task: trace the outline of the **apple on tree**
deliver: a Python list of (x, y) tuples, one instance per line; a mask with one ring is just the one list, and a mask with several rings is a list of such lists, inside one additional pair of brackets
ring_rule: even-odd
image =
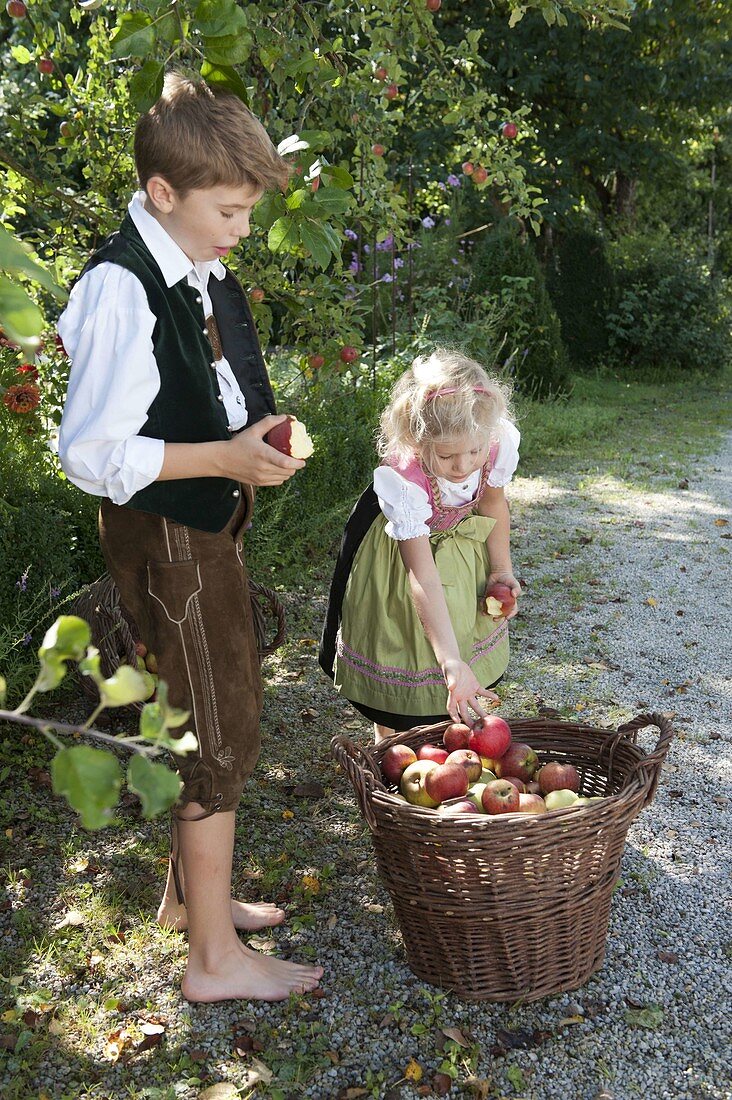
[(482, 166), (479, 166), (473, 169), (472, 178), (475, 183), (480, 185), (485, 183), (488, 178), (488, 173), (486, 168)]
[(323, 367), (325, 363), (325, 358), (321, 355), (316, 353), (309, 356), (308, 364), (312, 370), (317, 370)]
[(385, 89), (383, 94), (387, 99), (392, 100), (398, 96), (398, 86), (394, 83), (390, 83)]
[(378, 143), (374, 143), (372, 146), (372, 152), (374, 156), (381, 157), (385, 155), (386, 149), (382, 144)]
[(398, 783), (407, 766), (417, 761), (417, 755), (410, 746), (403, 744), (395, 744), (386, 749), (381, 761), (381, 771), (389, 783)]
[(297, 459), (305, 459), (311, 456), (314, 450), (313, 443), (304, 426), (296, 417), (289, 415), (287, 419), (276, 425), (264, 437), (266, 443), (282, 453)]
[(346, 346), (342, 347), (339, 356), (342, 362), (347, 363), (355, 362), (359, 355), (358, 349), (347, 344)]
[(23, 0), (9, 0), (6, 4), (6, 11), (9, 16), (14, 19), (22, 19), (26, 17), (27, 13), (27, 7)]
[(388, 72), (384, 66), (378, 66), (374, 72), (374, 76), (376, 80), (382, 81), (386, 80), (388, 76)]
[(250, 300), (255, 303), (260, 303), (264, 300), (265, 296), (265, 291), (260, 287), (254, 287), (250, 292)]
[(508, 139), (515, 139), (518, 133), (518, 128), (516, 123), (509, 121), (502, 123), (501, 132), (504, 137)]

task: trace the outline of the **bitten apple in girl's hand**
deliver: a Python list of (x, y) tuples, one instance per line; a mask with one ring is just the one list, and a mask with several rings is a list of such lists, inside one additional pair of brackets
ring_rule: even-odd
[(492, 617), (498, 617), (507, 615), (515, 606), (516, 600), (512, 593), (510, 587), (500, 582), (496, 582), (488, 587), (485, 594), (485, 608), (486, 614)]
[(268, 444), (282, 453), (297, 459), (306, 459), (312, 455), (314, 450), (314, 445), (303, 424), (295, 417), (291, 415), (271, 429), (264, 438)]

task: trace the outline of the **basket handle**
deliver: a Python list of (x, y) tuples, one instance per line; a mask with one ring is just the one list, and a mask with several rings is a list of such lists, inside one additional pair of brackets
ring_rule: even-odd
[(660, 777), (661, 769), (674, 733), (670, 720), (663, 715), (658, 713), (640, 714), (627, 723), (619, 727), (618, 732), (619, 737), (630, 737), (633, 743), (637, 743), (637, 734), (639, 730), (649, 726), (656, 726), (659, 731), (659, 737), (655, 748), (641, 760), (637, 762), (629, 772), (627, 778), (631, 778), (635, 773), (641, 770), (651, 770), (651, 784), (644, 805), (648, 805), (655, 794)]
[(362, 813), (372, 831), (376, 830), (377, 822), (371, 802), (371, 797), (376, 790), (385, 791), (378, 766), (368, 750), (356, 744), (344, 735), (338, 735), (331, 740), (331, 751), (335, 759), (345, 772), (355, 790)]

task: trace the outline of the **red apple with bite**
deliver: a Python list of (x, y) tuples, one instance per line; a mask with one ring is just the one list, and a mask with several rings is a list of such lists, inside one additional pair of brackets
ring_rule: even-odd
[(298, 459), (305, 459), (311, 456), (314, 450), (313, 443), (304, 426), (295, 416), (288, 415), (287, 419), (274, 426), (264, 437), (266, 443), (282, 453)]
[(421, 760), (423, 759), (432, 760), (438, 764), (444, 764), (447, 760), (449, 755), (446, 749), (430, 744), (425, 744), (420, 747), (417, 752), (417, 759)]
[(519, 812), (530, 814), (541, 814), (547, 812), (546, 804), (541, 796), (533, 793), (519, 793)]
[(434, 809), (439, 805), (439, 801), (432, 798), (425, 789), (426, 776), (432, 771), (440, 767), (446, 767), (427, 760), (417, 760), (408, 765), (402, 774), (400, 782), (400, 791), (410, 804)]
[(449, 799), (464, 797), (469, 789), (468, 777), (465, 769), (461, 764), (453, 763), (447, 763), (438, 765), (424, 775), (424, 789), (437, 805)]
[(532, 779), (539, 765), (537, 754), (529, 744), (520, 742), (512, 742), (504, 754), (497, 762), (497, 773), (500, 777), (513, 776), (527, 782)]
[(578, 793), (580, 785), (580, 779), (578, 771), (572, 764), (553, 761), (543, 766), (539, 771), (536, 777), (539, 783), (543, 795), (555, 790), (571, 790)]
[(487, 588), (485, 594), (485, 606), (486, 614), (493, 617), (506, 616), (515, 607), (516, 601), (509, 586), (501, 583), (496, 582)]
[(495, 715), (487, 715), (474, 725), (469, 738), (468, 747), (483, 757), (487, 757), (495, 761), (501, 758), (508, 749), (511, 743), (511, 731), (507, 722)]
[(486, 784), (481, 796), (482, 805), (485, 812), (492, 815), (506, 813), (517, 812), (520, 805), (520, 795), (515, 786), (506, 780), (498, 779)]
[(514, 776), (510, 775), (500, 777), (513, 784), (519, 792), (524, 794), (527, 793), (526, 786), (524, 782), (520, 779)]
[(468, 748), (471, 734), (471, 728), (465, 724), (461, 723), (453, 723), (445, 729), (443, 736), (443, 744), (449, 752), (464, 748)]
[(381, 762), (382, 773), (387, 781), (393, 783), (398, 783), (406, 767), (417, 761), (417, 755), (410, 746), (403, 744), (396, 744), (389, 747), (385, 752)]
[(458, 764), (465, 769), (469, 784), (479, 780), (483, 770), (483, 766), (480, 757), (476, 753), (469, 749), (457, 749), (450, 753), (447, 758), (446, 763), (451, 764)]

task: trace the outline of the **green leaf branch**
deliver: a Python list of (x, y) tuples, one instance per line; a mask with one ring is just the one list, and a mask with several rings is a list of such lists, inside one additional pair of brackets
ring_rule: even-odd
[[(188, 721), (189, 713), (169, 705), (165, 681), (154, 682), (150, 674), (123, 664), (108, 678), (101, 673), (99, 652), (91, 643), (91, 630), (84, 620), (75, 616), (60, 616), (48, 630), (38, 651), (39, 672), (28, 694), (14, 710), (0, 709), (0, 721), (36, 729), (52, 743), (57, 751), (51, 763), (53, 792), (63, 796), (78, 813), (85, 828), (96, 829), (115, 822), (114, 810), (118, 803), (125, 776), (113, 749), (127, 751), (133, 754), (126, 770), (127, 788), (140, 797), (144, 817), (152, 818), (170, 807), (178, 798), (181, 784), (177, 775), (154, 758), (166, 750), (181, 756), (197, 749), (197, 740), (191, 730), (175, 737), (171, 731), (179, 730)], [(69, 660), (77, 663), (80, 674), (92, 678), (99, 692), (99, 704), (83, 726), (27, 714), (36, 695), (54, 691), (67, 675)], [(95, 729), (92, 724), (103, 710), (144, 702), (140, 715), (138, 735), (116, 736)], [(88, 745), (65, 745), (58, 735), (76, 738), (89, 738), (110, 747), (101, 749)], [(6, 682), (0, 675), (0, 708), (5, 704)], [(154, 692), (155, 701), (147, 701)]]

